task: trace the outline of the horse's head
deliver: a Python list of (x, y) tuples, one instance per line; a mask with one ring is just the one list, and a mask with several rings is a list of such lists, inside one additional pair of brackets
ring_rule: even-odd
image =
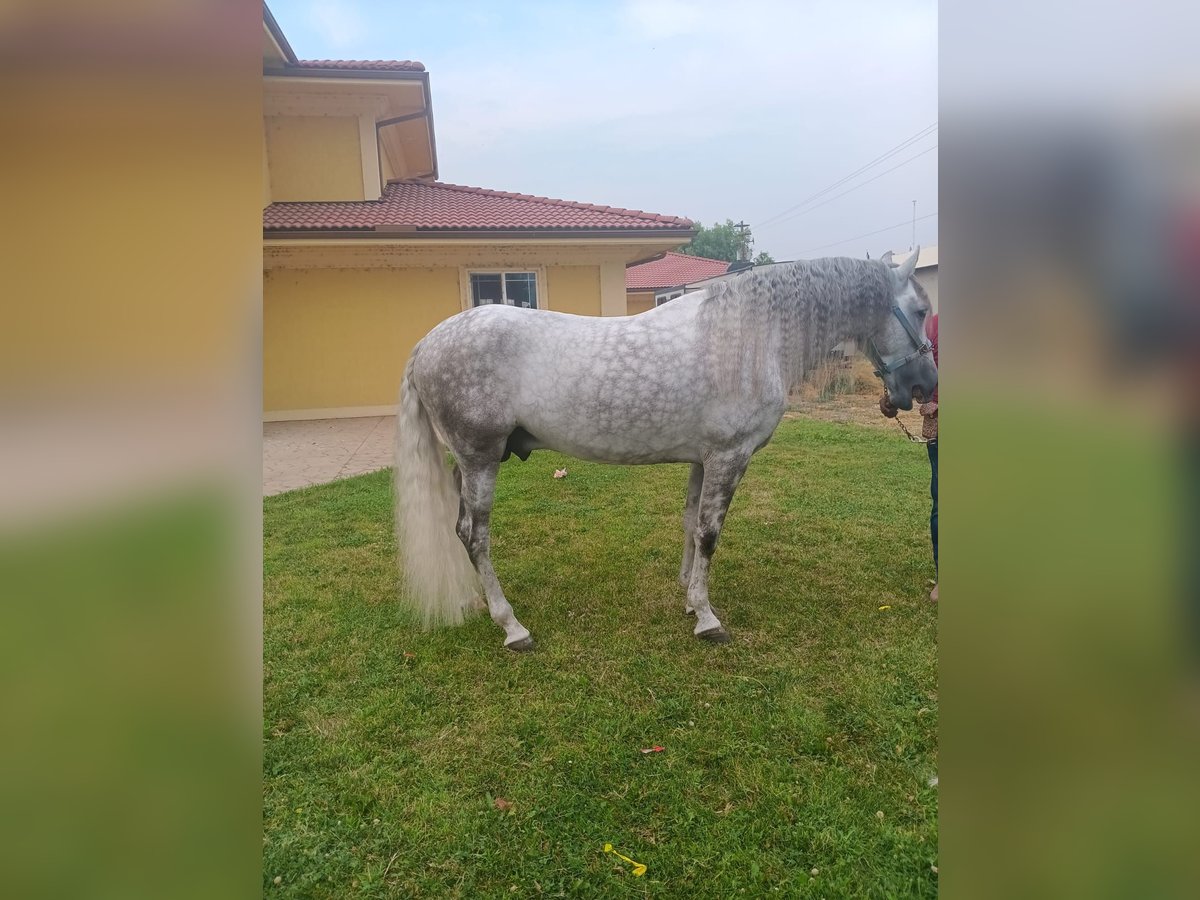
[(919, 253), (919, 246), (904, 263), (897, 266), (891, 263), (889, 253), (882, 261), (891, 266), (892, 298), (891, 308), (876, 321), (873, 332), (868, 335), (864, 351), (876, 367), (876, 374), (882, 378), (891, 404), (899, 409), (912, 410), (914, 399), (920, 402), (931, 399), (938, 377), (930, 343), (925, 336), (925, 322), (933, 313), (927, 295), (912, 277)]

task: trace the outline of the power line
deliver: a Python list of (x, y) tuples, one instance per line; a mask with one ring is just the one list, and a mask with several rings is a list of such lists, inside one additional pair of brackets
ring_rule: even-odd
[(791, 207), (758, 223), (758, 227), (768, 224), (809, 203), (819, 198), (876, 165), (931, 134), (939, 127), (936, 121), (930, 125), (906, 139), (874, 159)]
[(920, 221), (938, 216), (938, 213), (932, 213), (914, 219), (906, 220), (896, 224), (817, 247), (811, 248), (795, 255), (798, 258), (804, 258), (807, 254), (839, 245), (899, 228), (910, 224), (911, 222)]
[(791, 221), (865, 186), (922, 156), (937, 149), (940, 145), (936, 144), (930, 147), (892, 167), (844, 191), (826, 199), (820, 203), (811, 206), (783, 219), (778, 220), (771, 224), (777, 225)]
[(938, 121), (933, 123), (847, 175), (824, 188), (789, 209), (772, 217), (769, 222), (816, 199), (833, 190), (894, 155), (930, 135), (938, 129)]

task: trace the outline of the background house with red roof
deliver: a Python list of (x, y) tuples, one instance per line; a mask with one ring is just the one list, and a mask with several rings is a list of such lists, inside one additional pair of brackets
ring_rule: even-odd
[(404, 366), (414, 344), (440, 321), (474, 305), (496, 303), (590, 315), (626, 315), (626, 266), (677, 248), (694, 236), (693, 223), (685, 218), (453, 184), (439, 180), (429, 73), (416, 61), (300, 60), (264, 3), (263, 28), (263, 405), (267, 421), (393, 413)]
[(660, 258), (643, 263), (631, 265), (626, 270), (627, 313), (631, 315), (645, 311), (684, 293), (686, 287), (727, 273), (730, 266), (728, 262), (674, 252), (665, 252)]

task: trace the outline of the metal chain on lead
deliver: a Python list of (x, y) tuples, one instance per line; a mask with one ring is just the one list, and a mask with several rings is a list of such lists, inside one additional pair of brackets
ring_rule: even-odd
[(895, 415), (894, 419), (909, 440), (916, 443), (929, 443), (929, 439), (927, 439), (913, 435), (898, 415)]

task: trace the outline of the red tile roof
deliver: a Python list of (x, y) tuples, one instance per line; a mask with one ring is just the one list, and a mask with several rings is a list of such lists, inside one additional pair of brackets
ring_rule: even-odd
[(726, 273), (729, 262), (669, 252), (659, 259), (626, 268), (626, 286), (629, 291), (647, 290), (663, 288), (676, 287)]
[(436, 182), (399, 181), (388, 183), (380, 200), (344, 202), (275, 202), (263, 210), (264, 231), (356, 230), (473, 231), (537, 231), (680, 230), (692, 228), (691, 220), (645, 212)]
[(409, 71), (425, 71), (425, 67), (421, 62), (410, 60), (297, 60), (292, 66), (298, 68), (352, 70)]

